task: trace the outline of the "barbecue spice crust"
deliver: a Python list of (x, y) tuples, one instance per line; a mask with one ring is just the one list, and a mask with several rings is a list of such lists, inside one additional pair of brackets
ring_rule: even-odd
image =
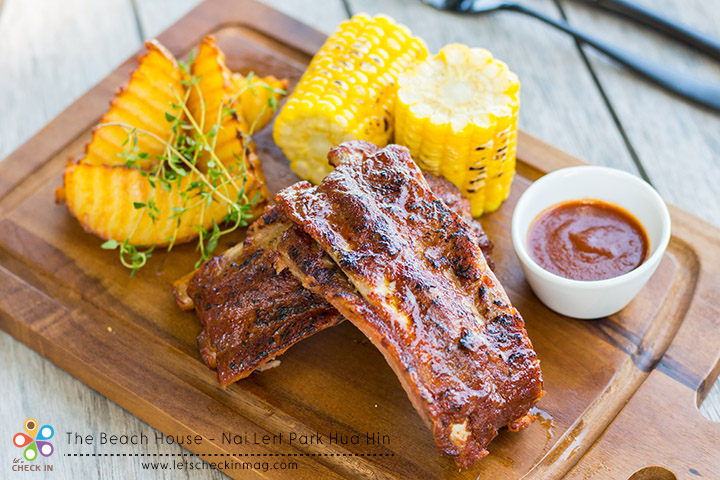
[[(249, 228), (246, 240), (207, 262), (198, 269), (174, 283), (176, 300), (181, 309), (188, 311), (195, 309), (202, 327), (198, 337), (200, 354), (208, 367), (217, 370), (218, 381), (225, 386), (248, 376), (256, 369), (260, 369), (296, 343), (326, 328), (341, 323), (345, 319), (324, 299), (308, 290), (279, 263), (276, 248), (284, 232), (293, 225), (276, 206), (272, 206)], [(433, 191), (472, 225), (477, 239), (489, 263), (492, 244), (479, 223), (471, 218), (469, 203), (455, 186), (444, 178), (424, 174)], [(358, 143), (355, 148), (339, 147), (335, 150), (336, 162), (341, 162), (340, 153), (347, 159), (354, 155), (367, 156), (376, 152), (378, 148), (366, 142)]]
[(446, 180), (420, 173), (403, 147), (391, 146), (381, 150), (366, 142), (348, 142), (333, 149), (327, 158), (337, 168), (317, 187), (301, 181), (276, 195), (278, 206), (270, 207), (248, 231), (247, 239), (176, 283), (176, 299), (183, 310), (195, 309), (203, 326), (198, 338), (201, 354), (208, 367), (217, 369), (220, 383), (226, 385), (249, 375), (302, 339), (348, 318), (383, 352), (418, 412), (434, 433), (439, 450), (454, 457), (458, 466), (467, 467), (487, 454), (487, 446), (503, 425), (516, 432), (534, 421), (529, 410), (543, 394), (539, 362), (526, 333), (523, 322), (489, 267), (491, 244), (480, 225), (471, 218), (468, 201)]
[[(304, 181), (281, 191), (274, 197), (286, 216), (298, 226), (286, 231), (278, 247), (282, 260), (307, 288), (322, 296), (357, 327), (377, 346), (398, 376), (415, 408), (432, 428), (439, 450), (454, 457), (459, 467), (467, 467), (488, 453), (487, 446), (504, 425), (515, 431), (528, 425), (532, 418), (528, 411), (543, 394), (541, 368), (520, 316), (486, 262), (471, 227), (435, 195), (405, 148), (391, 145), (372, 155), (346, 155), (317, 188)], [(329, 159), (335, 163), (336, 155), (331, 152)]]

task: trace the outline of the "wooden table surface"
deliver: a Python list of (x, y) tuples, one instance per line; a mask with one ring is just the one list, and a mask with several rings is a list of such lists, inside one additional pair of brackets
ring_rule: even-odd
[[(588, 162), (627, 170), (649, 180), (667, 200), (720, 227), (720, 116), (689, 104), (645, 83), (586, 47), (532, 19), (508, 12), (469, 18), (438, 12), (414, 0), (261, 0), (329, 34), (340, 21), (357, 12), (387, 13), (426, 39), (432, 51), (453, 40), (487, 48), (510, 65), (523, 81), (520, 128)], [(141, 47), (142, 41), (154, 37), (195, 5), (199, 0), (6, 0), (0, 3), (0, 157), (4, 158), (73, 101)], [(30, 415), (55, 426), (57, 442), (65, 443), (65, 432), (133, 434), (142, 432), (153, 438), (154, 429), (0, 331), (0, 382), (4, 393), (0, 402), (0, 438), (9, 439)], [(720, 80), (720, 66), (653, 33), (569, 0), (535, 0), (531, 5), (551, 15), (667, 64)], [(53, 478), (67, 479), (82, 478), (124, 479), (139, 478), (224, 478), (219, 471), (151, 473), (141, 468), (140, 460), (114, 457), (80, 461), (55, 455)], [(702, 31), (720, 36), (720, 0), (636, 0)], [(699, 409), (709, 419), (720, 420), (720, 380)], [(151, 442), (148, 453), (182, 453), (181, 446), (155, 447)], [(1, 448), (0, 467), (4, 470), (15, 452)], [(137, 452), (137, 446), (117, 447), (117, 453)]]

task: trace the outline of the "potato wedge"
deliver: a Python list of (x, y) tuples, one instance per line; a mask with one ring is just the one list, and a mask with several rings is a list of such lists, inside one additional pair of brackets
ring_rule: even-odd
[[(80, 162), (92, 164), (118, 165), (126, 162), (119, 154), (129, 148), (130, 143), (123, 145), (128, 139), (128, 130), (120, 126), (101, 126), (105, 124), (123, 123), (154, 134), (165, 142), (172, 135), (171, 124), (166, 117), (166, 113), (175, 116), (180, 114), (179, 108), (174, 108), (172, 104), (178, 105), (184, 97), (184, 87), (181, 82), (182, 76), (175, 58), (167, 49), (155, 41), (148, 41), (145, 45), (149, 51), (139, 59), (138, 69), (134, 71), (127, 86), (119, 91), (111, 103), (109, 111), (104, 114), (100, 121), (100, 125), (94, 129), (92, 138), (86, 149), (86, 155)], [(138, 160), (138, 165), (148, 170), (159, 162), (158, 157), (165, 153), (164, 143), (149, 135), (137, 132), (137, 145), (140, 151), (148, 153), (148, 158)]]
[(253, 76), (248, 83), (248, 78), (239, 73), (233, 73), (232, 79), (241, 93), (239, 97), (243, 115), (250, 128), (255, 133), (263, 128), (271, 121), (276, 109), (271, 107), (271, 97), (277, 106), (284, 95), (277, 90), (287, 91), (289, 83), (288, 79), (284, 79), (280, 80), (273, 76), (261, 77)]
[[(179, 192), (186, 191), (191, 183), (198, 180), (198, 176), (191, 173), (183, 178), (179, 187), (173, 182), (171, 192), (159, 187), (153, 188), (148, 179), (139, 170), (120, 166), (94, 165), (81, 163), (77, 164), (67, 164), (64, 174), (64, 188), (59, 191), (59, 199), (64, 200), (69, 211), (78, 218), (84, 229), (102, 238), (123, 242), (127, 239), (132, 246), (166, 246), (174, 240), (175, 244), (183, 243), (198, 237), (198, 225), (205, 230), (212, 228), (213, 222), (221, 224), (229, 211), (227, 202), (216, 194), (206, 210), (200, 196), (196, 196), (185, 202)], [(218, 190), (230, 200), (235, 200), (242, 185), (239, 179), (238, 185), (228, 184)], [(135, 206), (147, 203), (151, 197), (160, 212), (154, 222), (145, 208)], [(180, 218), (170, 218), (173, 212), (185, 207), (189, 207)], [(259, 205), (254, 208), (254, 216), (258, 216), (263, 207)], [(258, 188), (248, 182), (246, 189)]]
[[(238, 166), (238, 159), (245, 157), (245, 164), (240, 167), (245, 169), (249, 183), (254, 186), (253, 190), (246, 189), (247, 197), (252, 198), (259, 192), (261, 202), (265, 202), (270, 196), (260, 164), (251, 160), (252, 145), (246, 145), (250, 127), (242, 114), (242, 109), (239, 99), (239, 91), (232, 79), (232, 73), (225, 64), (225, 57), (216, 44), (213, 36), (206, 36), (201, 43), (198, 54), (191, 66), (191, 74), (198, 80), (196, 85), (191, 86), (187, 104), (189, 112), (205, 133), (210, 132), (218, 124), (214, 151), (218, 161), (227, 167)], [(205, 171), (212, 156), (209, 152), (205, 152), (199, 164), (199, 168)]]
[(217, 46), (214, 37), (210, 35), (205, 37), (200, 44), (198, 53), (191, 65), (191, 73), (198, 81), (196, 86), (191, 86), (187, 106), (193, 117), (202, 127), (204, 133), (208, 133), (219, 121), (222, 128), (232, 126), (245, 134), (249, 133), (248, 124), (241, 115), (223, 116), (223, 107), (234, 108), (238, 103), (237, 95), (238, 91), (232, 80), (232, 73), (226, 65), (225, 56)]
[[(242, 112), (238, 87), (212, 37), (208, 37), (201, 43), (199, 55), (191, 65), (191, 74), (198, 82), (186, 87), (189, 78), (169, 52), (157, 42), (147, 42), (148, 53), (140, 58), (138, 67), (127, 86), (119, 92), (94, 132), (83, 158), (66, 166), (62, 187), (56, 191), (56, 203), (64, 203), (85, 229), (105, 239), (138, 246), (163, 246), (182, 243), (197, 238), (201, 230), (207, 230), (224, 222), (242, 190), (245, 201), (257, 200), (250, 212), (254, 220), (260, 215), (269, 196), (260, 163), (248, 138), (249, 129)], [(153, 183), (149, 180), (158, 168), (170, 168), (167, 158), (187, 170), (190, 157), (200, 153), (196, 173), (190, 173), (165, 188), (157, 180)], [(212, 153), (194, 143), (173, 135), (173, 125), (189, 139), (198, 139), (200, 135), (189, 126), (196, 122), (207, 136), (219, 117), (221, 121), (212, 139)], [(128, 141), (128, 126), (137, 128), (137, 162), (134, 169), (126, 165), (122, 154), (134, 145)], [(208, 193), (207, 182), (213, 182), (217, 189), (210, 199), (199, 194), (198, 184)], [(179, 151), (196, 148), (184, 161)], [(210, 171), (210, 160), (222, 165)], [(226, 104), (233, 111), (227, 116)], [(124, 126), (102, 126), (110, 123)], [(166, 150), (174, 152), (169, 158)], [(181, 107), (187, 97), (186, 108)], [(175, 117), (184, 123), (174, 122)]]

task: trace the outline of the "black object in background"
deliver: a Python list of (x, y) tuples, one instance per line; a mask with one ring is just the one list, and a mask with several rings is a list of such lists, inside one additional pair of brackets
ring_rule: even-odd
[[(579, 41), (591, 46), (627, 68), (669, 91), (703, 106), (720, 112), (720, 82), (707, 79), (699, 78), (695, 75), (677, 71), (671, 67), (617, 47), (572, 27), (566, 22), (556, 20), (542, 13), (515, 2), (494, 0), (423, 0), (423, 2), (435, 8), (462, 14), (480, 14), (500, 10), (506, 10), (526, 14), (569, 34)], [(649, 10), (622, 0), (580, 0), (591, 5), (599, 6), (655, 29), (714, 58), (720, 58), (720, 41), (703, 34), (696, 33)]]

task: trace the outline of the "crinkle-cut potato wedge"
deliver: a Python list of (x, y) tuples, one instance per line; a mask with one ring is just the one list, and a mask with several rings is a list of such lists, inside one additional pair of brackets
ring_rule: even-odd
[[(165, 47), (153, 40), (145, 43), (148, 52), (139, 59), (138, 69), (134, 71), (127, 86), (119, 91), (111, 103), (110, 108), (99, 121), (100, 125), (111, 123), (123, 123), (152, 133), (164, 141), (168, 140), (172, 134), (171, 125), (166, 117), (166, 113), (177, 117), (181, 112), (171, 104), (179, 105), (186, 92), (181, 82), (182, 74), (174, 57)], [(96, 165), (115, 165), (124, 164), (125, 160), (119, 156), (129, 145), (123, 145), (128, 139), (128, 130), (120, 126), (99, 126), (94, 129), (92, 138), (86, 149), (86, 155), (80, 162)], [(159, 162), (157, 158), (165, 153), (164, 144), (151, 136), (137, 132), (137, 145), (140, 151), (148, 153), (148, 158), (139, 160), (137, 165), (144, 169), (149, 169)]]
[[(191, 198), (185, 206), (179, 192), (187, 190), (190, 183), (197, 180), (198, 176), (191, 173), (183, 178), (179, 188), (174, 182), (171, 192), (161, 188), (153, 188), (139, 170), (120, 166), (77, 164), (67, 164), (64, 174), (64, 189), (59, 192), (58, 200), (64, 200), (69, 211), (78, 218), (84, 229), (106, 240), (112, 239), (123, 243), (127, 238), (130, 244), (138, 246), (167, 246), (175, 238), (174, 243), (179, 244), (198, 237), (197, 225), (207, 229), (212, 228), (214, 222), (220, 225), (228, 212), (228, 203), (216, 195), (205, 212), (199, 197)], [(154, 201), (161, 213), (154, 223), (144, 208), (135, 208), (134, 202), (146, 203), (152, 192)], [(242, 185), (239, 179), (237, 187), (230, 184), (220, 188), (221, 193), (233, 201)], [(174, 208), (190, 207), (179, 220), (169, 218)], [(255, 211), (256, 217), (261, 212)]]
[[(225, 62), (225, 56), (216, 44), (213, 36), (209, 35), (204, 38), (200, 44), (198, 53), (191, 66), (191, 74), (198, 79), (197, 86), (191, 86), (187, 106), (192, 116), (203, 128), (203, 133), (208, 133), (223, 115), (223, 105), (233, 109), (240, 104), (237, 98), (238, 91), (232, 79), (232, 74)], [(249, 126), (242, 115), (235, 114), (225, 118), (221, 125), (222, 130), (231, 125), (244, 134), (249, 134)]]
[[(149, 53), (140, 58), (138, 68), (132, 75), (127, 87), (119, 91), (100, 123), (120, 123), (137, 128), (137, 152), (149, 154), (138, 158), (137, 168), (129, 168), (120, 154), (133, 145), (128, 143), (128, 130), (118, 126), (97, 127), (82, 159), (66, 166), (62, 187), (56, 191), (56, 203), (64, 203), (85, 229), (103, 238), (138, 246), (163, 246), (173, 243), (183, 243), (198, 237), (200, 228), (207, 230), (223, 222), (231, 208), (223, 197), (235, 202), (241, 188), (246, 201), (257, 200), (251, 210), (252, 220), (260, 216), (269, 196), (259, 160), (246, 136), (250, 133), (240, 102), (240, 90), (225, 62), (225, 58), (212, 37), (206, 37), (201, 44), (199, 54), (191, 66), (191, 73), (197, 80), (197, 85), (185, 86), (187, 75), (182, 72), (172, 54), (155, 41), (145, 43)], [(152, 186), (147, 177), (165, 154), (165, 144), (173, 138), (173, 124), (168, 114), (189, 124), (195, 119), (207, 135), (220, 117), (222, 121), (215, 137), (213, 153), (204, 151), (197, 166), (200, 172), (206, 173), (210, 159), (216, 158), (235, 180), (235, 185), (222, 185), (209, 205), (198, 198), (192, 199), (185, 205), (181, 194), (201, 179), (201, 174), (189, 174), (169, 191), (156, 184)], [(147, 204), (151, 197), (158, 210), (154, 222), (146, 208), (135, 208), (135, 204)], [(268, 84), (281, 88), (288, 83), (268, 76)], [(182, 207), (191, 207), (178, 218), (172, 218), (173, 212)], [(235, 113), (221, 118), (226, 105)], [(187, 116), (180, 108), (187, 97)]]
[(279, 103), (284, 94), (278, 91), (287, 91), (289, 84), (288, 79), (278, 79), (273, 76), (262, 77), (253, 76), (248, 83), (248, 78), (239, 73), (233, 73), (232, 78), (237, 87), (240, 92), (240, 101), (243, 115), (253, 132), (256, 132), (262, 129), (271, 121), (275, 111), (270, 105), (272, 97), (276, 106), (280, 104)]
[[(233, 82), (232, 73), (225, 64), (225, 56), (217, 46), (213, 36), (206, 36), (201, 43), (198, 54), (191, 66), (191, 74), (198, 80), (196, 85), (191, 86), (187, 104), (190, 114), (200, 125), (204, 133), (208, 133), (219, 122), (214, 151), (218, 161), (227, 166), (236, 163), (242, 158), (245, 149), (245, 168), (249, 183), (255, 188), (246, 187), (246, 193), (249, 199), (259, 193), (261, 202), (266, 201), (270, 195), (265, 185), (265, 179), (259, 162), (252, 162), (252, 145), (246, 146), (245, 136), (250, 133), (249, 126), (243, 115), (236, 84)], [(204, 152), (203, 158), (198, 162), (200, 170), (204, 170), (211, 157), (210, 152)], [(229, 115), (225, 114), (224, 106), (233, 112)]]

